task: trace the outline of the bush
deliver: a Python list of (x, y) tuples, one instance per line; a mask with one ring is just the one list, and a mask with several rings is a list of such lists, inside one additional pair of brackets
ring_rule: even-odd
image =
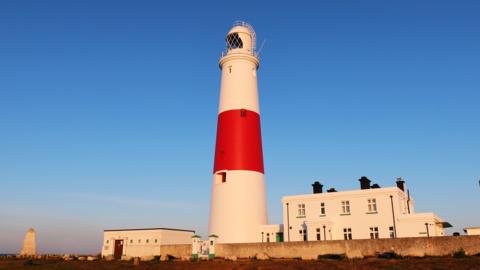
[(385, 252), (380, 254), (376, 257), (383, 259), (401, 259), (402, 257), (394, 252)]
[(29, 266), (34, 265), (33, 260), (31, 259), (26, 260), (23, 264), (25, 265), (23, 266)]
[(318, 255), (317, 259), (322, 259), (339, 260), (344, 260), (346, 258), (345, 254), (325, 254), (321, 255)]
[(464, 252), (463, 248), (460, 248), (459, 250), (453, 253), (453, 257), (456, 258), (462, 258), (466, 257), (465, 250)]

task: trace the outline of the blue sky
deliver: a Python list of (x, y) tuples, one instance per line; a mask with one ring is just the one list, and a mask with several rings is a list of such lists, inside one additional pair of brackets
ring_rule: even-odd
[(311, 192), (311, 184), (315, 179), (338, 190), (358, 189), (357, 179), (364, 175), (383, 186), (392, 186), (397, 175), (404, 177), (415, 200), (417, 211), (433, 211), (456, 227), (452, 231), (459, 231), (466, 226), (480, 225), (480, 217), (475, 207), (480, 204), (479, 171), (480, 133), (480, 3), (476, 1), (287, 1), (283, 2), (131, 1), (0, 1), (0, 252), (19, 252), (25, 231), (30, 227), (37, 229), (39, 252), (91, 253), (100, 251), (102, 229), (132, 227), (176, 227), (194, 229), (205, 236), (207, 228), (220, 76), (218, 60), (224, 45), (224, 36), (235, 20), (244, 20), (254, 25), (260, 43), (266, 40), (258, 73), (269, 215), (272, 223), (281, 223), (281, 196)]

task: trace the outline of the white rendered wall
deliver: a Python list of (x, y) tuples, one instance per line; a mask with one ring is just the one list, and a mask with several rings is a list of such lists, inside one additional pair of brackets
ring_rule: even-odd
[[(389, 227), (394, 226), (390, 196), (392, 196), (397, 237), (417, 237), (426, 236), (425, 222), (431, 224), (430, 236), (443, 235), (443, 229), (434, 224), (442, 221), (432, 213), (418, 214), (412, 213), (412, 207), (409, 215), (407, 205), (407, 197), (405, 193), (396, 187), (388, 188), (371, 189), (339, 192), (289, 196), (282, 198), (284, 222), (284, 238), (287, 242), (290, 232), (290, 241), (303, 241), (302, 236), (299, 231), (306, 228), (308, 240), (316, 240), (316, 229), (320, 228), (322, 241), (326, 235), (327, 240), (344, 240), (344, 228), (352, 228), (352, 239), (370, 239), (370, 227), (378, 227), (379, 238), (390, 238)], [(376, 199), (377, 212), (368, 211), (367, 199)], [(342, 201), (350, 201), (350, 214), (342, 214)], [(298, 216), (298, 204), (305, 204), (305, 217)], [(321, 202), (325, 203), (326, 213), (323, 217), (320, 213), (320, 206)], [(287, 201), (289, 205), (289, 217), (287, 220)], [(327, 229), (325, 234), (323, 226)]]
[(211, 219), (209, 226), (209, 234), (214, 234), (219, 236), (218, 243), (231, 243), (258, 242), (259, 225), (268, 223), (267, 216), (264, 175), (258, 172), (252, 171), (226, 171), (227, 174), (225, 183), (218, 183), (213, 176), (212, 187), (212, 197), (210, 209), (210, 215), (214, 217), (220, 217), (222, 218)]
[(105, 231), (102, 250), (102, 256), (113, 256), (114, 252), (114, 246), (115, 240), (124, 240), (123, 251), (123, 256), (137, 257), (156, 256), (160, 256), (160, 246), (167, 244), (191, 244), (191, 238), (194, 234), (193, 232), (185, 231), (159, 230), (126, 230), (124, 231)]
[(221, 62), (222, 68), (221, 85), (219, 109), (219, 113), (229, 110), (238, 109), (247, 109), (259, 113), (258, 90), (256, 72), (258, 64), (258, 60), (252, 56), (246, 55), (232, 55), (222, 58)]
[(467, 235), (480, 235), (480, 227), (475, 227), (477, 228), (466, 228), (465, 230)]

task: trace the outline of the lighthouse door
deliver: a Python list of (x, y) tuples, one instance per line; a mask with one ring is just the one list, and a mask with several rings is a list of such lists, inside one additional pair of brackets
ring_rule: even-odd
[(121, 259), (123, 252), (123, 240), (115, 240), (114, 251), (114, 258), (117, 259)]

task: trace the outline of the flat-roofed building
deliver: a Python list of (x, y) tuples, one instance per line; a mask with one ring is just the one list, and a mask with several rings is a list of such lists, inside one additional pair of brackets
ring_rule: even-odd
[(191, 239), (196, 232), (192, 230), (188, 230), (168, 228), (145, 228), (141, 229), (118, 229), (104, 230), (104, 235), (102, 251), (102, 257), (113, 256), (114, 258), (119, 259), (123, 256), (132, 257), (143, 257), (160, 256), (161, 245), (182, 244), (191, 244), (192, 240)]
[(466, 227), (468, 228), (464, 228), (464, 232), (468, 235), (480, 235), (480, 227)]

